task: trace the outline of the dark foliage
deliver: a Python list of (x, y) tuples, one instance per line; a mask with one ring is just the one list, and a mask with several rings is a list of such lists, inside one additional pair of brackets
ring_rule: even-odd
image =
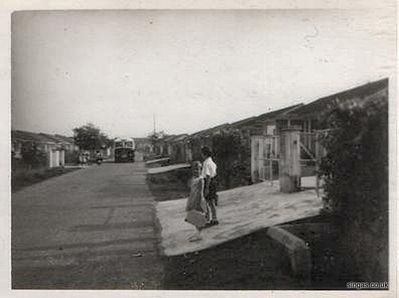
[(199, 136), (191, 139), (189, 145), (192, 152), (192, 160), (202, 160), (201, 149), (204, 145), (211, 149), (212, 157), (217, 165), (218, 169), (218, 189), (222, 190), (250, 184), (251, 183), (250, 172), (250, 138), (243, 136), (239, 130), (231, 129), (223, 129), (211, 135), (205, 136)]
[(250, 159), (248, 158), (250, 155), (250, 148), (249, 139), (244, 138), (238, 130), (223, 130), (221, 133), (213, 135), (212, 140), (212, 147), (215, 161), (218, 167), (218, 171), (219, 183), (222, 189), (226, 189), (249, 184), (250, 176)]
[(86, 125), (79, 127), (73, 129), (74, 133), (74, 139), (75, 143), (80, 149), (87, 150), (98, 150), (112, 145), (112, 140), (107, 137), (101, 130), (92, 124), (88, 123)]
[(39, 149), (37, 145), (36, 144), (27, 142), (22, 145), (21, 152), (23, 163), (29, 167), (30, 168), (36, 168), (45, 167), (47, 164), (47, 157), (45, 152)]
[(335, 215), (336, 222), (341, 234), (340, 245), (344, 246), (347, 253), (346, 260), (347, 267), (353, 268), (354, 273), (361, 279), (375, 281), (386, 280), (387, 276), (388, 234), (388, 106), (386, 97), (382, 97), (377, 100), (365, 102), (353, 101), (342, 104), (333, 110), (325, 119), (326, 125), (330, 129), (322, 138), (322, 143), (327, 151), (327, 156), (322, 159), (319, 175), (323, 176), (325, 180), (326, 207)]

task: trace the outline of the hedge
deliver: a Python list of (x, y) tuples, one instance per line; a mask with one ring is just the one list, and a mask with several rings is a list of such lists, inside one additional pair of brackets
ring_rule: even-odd
[(372, 101), (351, 101), (340, 105), (325, 117), (325, 123), (329, 130), (322, 138), (322, 145), (327, 149), (327, 154), (322, 160), (319, 175), (323, 177), (325, 182), (325, 196), (326, 208), (330, 210), (336, 219), (335, 223), (340, 231), (340, 245), (345, 254), (345, 266), (351, 269), (351, 273), (357, 280), (374, 281), (388, 281), (388, 108), (387, 97), (382, 97)]
[(243, 135), (239, 130), (231, 129), (224, 129), (208, 136), (201, 136), (190, 139), (190, 147), (192, 152), (193, 160), (202, 160), (201, 153), (201, 147), (206, 146), (212, 150), (212, 156), (218, 168), (218, 189), (222, 190), (250, 184), (251, 183), (250, 179), (250, 158), (251, 154), (250, 149), (250, 138)]

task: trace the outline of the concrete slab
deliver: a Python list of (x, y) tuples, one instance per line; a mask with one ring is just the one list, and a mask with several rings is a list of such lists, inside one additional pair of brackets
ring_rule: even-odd
[(185, 207), (186, 199), (181, 199), (156, 203), (157, 215), (162, 228), (161, 235), (162, 240), (161, 244), (163, 253), (168, 256), (172, 256), (202, 250), (251, 233), (257, 230), (283, 223), (317, 215), (322, 207), (322, 202), (320, 198), (317, 198), (316, 193), (313, 189), (291, 194), (284, 194), (279, 192), (279, 184), (277, 180), (271, 185), (269, 181), (253, 185), (241, 187), (225, 191), (219, 192), (219, 196), (218, 217), (220, 224), (207, 229), (203, 230), (202, 234), (203, 240), (196, 242), (190, 242), (186, 239), (195, 231), (193, 226), (184, 221), (185, 215)]
[(185, 168), (189, 168), (191, 167), (190, 164), (189, 164), (183, 163), (185, 164), (176, 164), (162, 167), (150, 168), (148, 170), (148, 174), (157, 174), (164, 173), (176, 170)]
[(267, 235), (271, 238), (279, 243), (284, 247), (287, 252), (290, 259), (291, 268), (294, 275), (303, 278), (307, 283), (311, 283), (310, 282), (312, 263), (310, 249), (307, 245), (305, 241), (286, 230), (281, 227), (270, 227), (267, 231)]
[[(301, 187), (304, 188), (315, 188), (316, 186), (316, 177), (314, 176), (309, 176), (305, 177), (301, 177)], [(279, 186), (279, 179), (271, 181), (269, 180), (263, 182), (265, 183), (273, 184), (277, 183)], [(320, 188), (323, 187), (323, 180), (320, 180)]]
[(148, 165), (152, 164), (157, 163), (168, 161), (171, 159), (168, 157), (164, 157), (166, 158), (162, 158), (151, 160), (146, 161), (147, 166)]

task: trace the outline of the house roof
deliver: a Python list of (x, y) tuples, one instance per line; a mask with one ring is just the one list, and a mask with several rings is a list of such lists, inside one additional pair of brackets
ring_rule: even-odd
[(25, 131), (17, 130), (12, 130), (11, 133), (12, 139), (17, 140), (34, 142), (39, 143), (43, 143), (52, 144), (61, 143), (66, 144), (64, 143), (74, 144), (74, 142), (73, 138), (60, 135), (56, 134), (54, 135), (43, 133), (37, 133)]
[(204, 136), (209, 135), (221, 130), (229, 127), (236, 128), (241, 128), (245, 126), (252, 125), (256, 125), (266, 120), (272, 120), (283, 114), (302, 106), (303, 104), (301, 103), (273, 111), (256, 116), (251, 117), (231, 123), (226, 123), (207, 129), (199, 131), (188, 136), (189, 138), (200, 136)]
[(164, 142), (169, 142), (170, 141), (175, 137), (177, 136), (175, 135), (166, 135), (168, 136), (164, 136), (163, 139)]
[(255, 125), (262, 122), (266, 120), (273, 120), (279, 117), (284, 114), (294, 110), (302, 106), (303, 106), (302, 102), (301, 104), (298, 104), (290, 106), (280, 109), (269, 112), (256, 116), (255, 116), (238, 121), (231, 124), (233, 128), (241, 128), (245, 126), (254, 125)]
[(204, 136), (214, 133), (222, 129), (229, 127), (230, 125), (229, 123), (225, 123), (214, 127), (199, 131), (188, 136), (191, 138), (193, 137)]
[(52, 138), (45, 136), (47, 135), (42, 134), (25, 131), (17, 130), (12, 130), (11, 135), (12, 139), (16, 139), (24, 141), (29, 141), (39, 143), (49, 143), (53, 144), (57, 142)]
[(169, 142), (178, 142), (184, 140), (186, 137), (187, 139), (188, 134), (178, 134), (180, 135), (175, 135), (173, 138), (169, 139)]
[(374, 94), (388, 87), (388, 79), (386, 78), (381, 80), (373, 82), (368, 83), (348, 90), (336, 93), (335, 94), (320, 98), (286, 114), (288, 117), (297, 116), (303, 117), (316, 115), (320, 115), (320, 114), (338, 103), (358, 97), (359, 98), (363, 98), (369, 95)]
[(258, 116), (256, 120), (273, 120), (282, 115), (296, 110), (300, 108), (305, 104), (301, 103), (293, 105), (277, 110), (262, 114)]
[(39, 135), (49, 139), (49, 140), (53, 140), (53, 142), (58, 143), (69, 143), (69, 141), (66, 141), (62, 138), (55, 135), (48, 134), (44, 133), (40, 133)]
[(57, 134), (54, 135), (54, 136), (64, 141), (64, 142), (68, 142), (69, 143), (74, 144), (74, 138), (72, 137), (65, 136)]
[(247, 118), (231, 123), (232, 127), (237, 128), (252, 122), (253, 121), (257, 118), (256, 116), (252, 116), (252, 117)]

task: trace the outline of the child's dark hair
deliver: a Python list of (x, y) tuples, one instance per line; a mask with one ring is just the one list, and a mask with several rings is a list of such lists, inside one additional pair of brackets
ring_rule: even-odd
[(210, 148), (205, 146), (201, 148), (201, 153), (206, 156), (209, 157), (212, 155), (211, 150), (209, 149)]
[(191, 167), (192, 169), (196, 167), (202, 166), (201, 162), (199, 161), (193, 161), (191, 165)]

